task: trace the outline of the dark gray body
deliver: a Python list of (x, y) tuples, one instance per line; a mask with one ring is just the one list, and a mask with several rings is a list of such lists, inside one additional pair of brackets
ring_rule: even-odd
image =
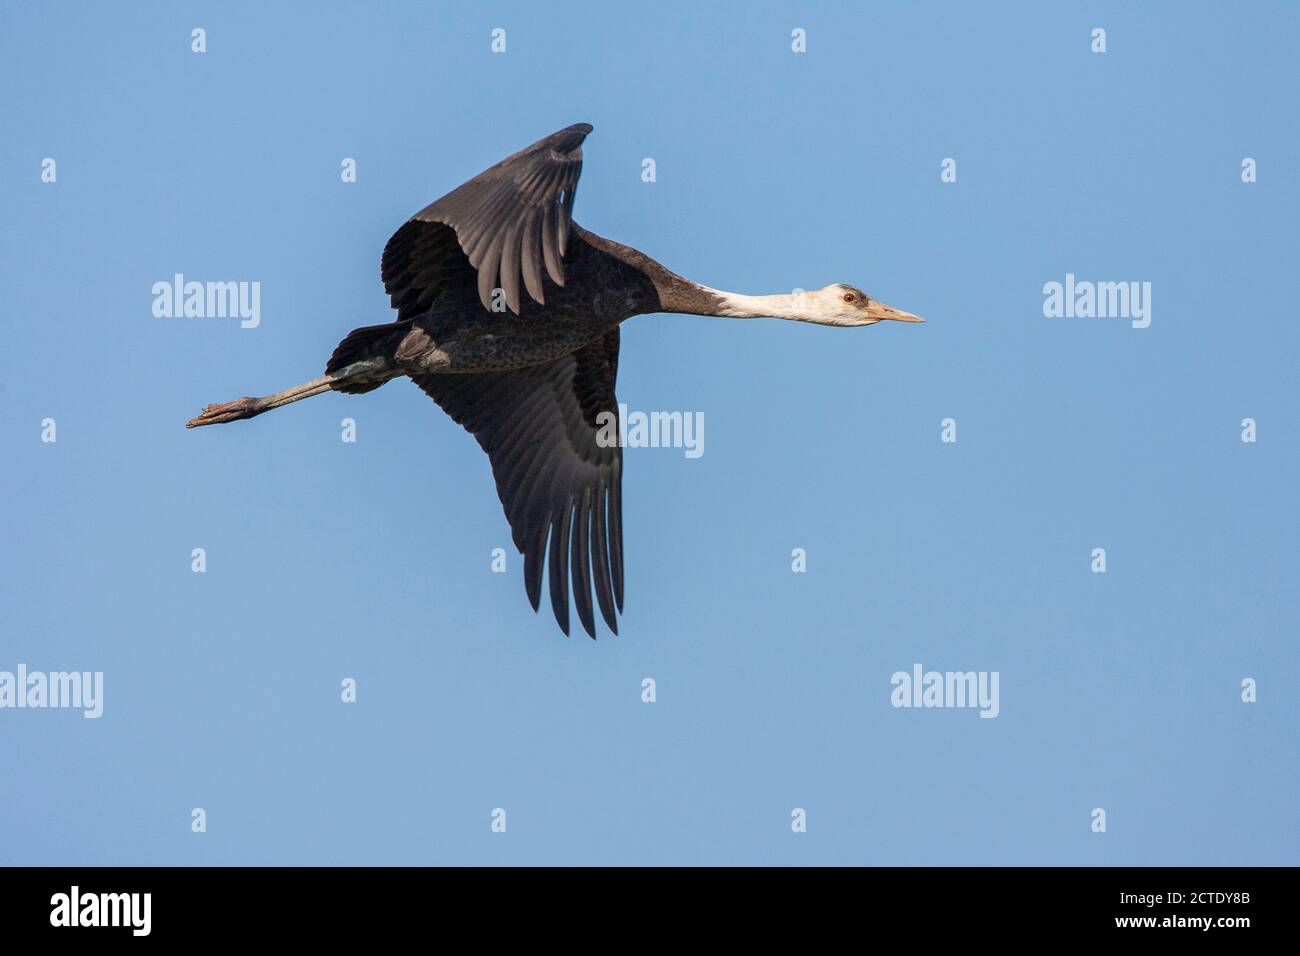
[[(361, 362), (348, 381), (335, 386), (339, 391), (365, 391), (393, 377), (502, 371), (537, 365), (560, 358), (605, 337), (629, 317), (654, 312), (705, 312), (716, 300), (699, 286), (675, 274), (643, 253), (590, 232), (572, 222), (567, 251), (562, 260), (567, 282), (562, 286), (543, 278), (544, 304), (526, 298), (519, 303), (519, 314), (506, 309), (499, 288), (493, 290), (494, 311), (483, 307), (467, 259), (459, 275), (449, 274), (437, 294), (407, 309), (395, 325), (363, 328), (343, 342), (326, 369), (337, 374)], [(454, 242), (454, 232), (443, 224), (408, 222), (423, 233), (446, 230), (446, 237), (423, 236), (425, 246)]]

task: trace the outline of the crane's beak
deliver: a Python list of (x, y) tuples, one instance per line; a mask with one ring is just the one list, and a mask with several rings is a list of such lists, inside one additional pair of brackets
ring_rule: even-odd
[(926, 320), (914, 314), (893, 308), (877, 301), (871, 300), (868, 305), (866, 311), (869, 317), (875, 321), (892, 320), (910, 323), (922, 323)]

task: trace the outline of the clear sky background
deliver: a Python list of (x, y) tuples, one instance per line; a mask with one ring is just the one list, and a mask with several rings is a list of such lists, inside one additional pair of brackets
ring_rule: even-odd
[[(747, 3), (742, 10), (664, 0), (649, 4), (517, 4), (5, 3), (0, 9), (0, 269), (6, 356), (0, 382), (0, 669), (104, 671), (104, 714), (0, 709), (0, 862), (34, 864), (1298, 864), (1297, 503), (1297, 8), (1292, 4)], [(761, 294), (847, 281), (930, 322), (854, 329), (645, 315), (625, 324), (618, 396), (633, 409), (703, 411), (706, 454), (629, 449), (624, 490), (628, 601), (618, 639), (567, 638), (528, 606), (513, 548), (507, 574), (490, 572), (491, 549), (510, 546), (486, 455), (408, 381), (359, 397), (328, 394), (248, 422), (189, 432), (182, 425), (204, 405), (310, 380), (348, 330), (391, 317), (377, 272), (383, 242), (408, 216), (483, 168), (554, 129), (593, 122), (575, 218), (708, 285)], [(1001, 715), (890, 707), (890, 675), (912, 668), (999, 671)], [(190, 279), (260, 281), (262, 323), (153, 317), (151, 286), (180, 272)], [(1044, 318), (1042, 286), (1065, 278), (1152, 282), (1152, 322)], [(808, 573), (791, 573), (791, 549), (806, 548)], [(358, 183), (341, 183), (342, 158), (357, 159)], [(206, 28), (208, 53), (190, 52), (193, 27)], [(340, 702), (342, 678), (357, 679), (358, 702)], [(1107, 574), (1089, 571), (1094, 547), (1107, 549)], [(507, 30), (507, 53), (490, 53), (492, 28)], [(1090, 52), (1092, 28), (1107, 29), (1107, 53)], [(957, 159), (957, 183), (939, 181), (943, 158)], [(506, 834), (489, 831), (494, 807), (508, 811)], [(339, 440), (343, 417), (357, 420), (356, 444)], [(57, 160), (57, 183), (39, 181), (44, 157)], [(957, 444), (939, 441), (945, 417), (957, 420)], [(1242, 158), (1257, 160), (1258, 182), (1241, 182)], [(41, 419), (57, 420), (57, 443), (41, 442)], [(807, 53), (790, 52), (793, 28), (807, 30)], [(657, 703), (641, 702), (642, 678), (657, 680)], [(794, 807), (807, 810), (808, 832), (790, 831)], [(1258, 703), (1241, 702), (1245, 677), (1258, 681)], [(190, 832), (194, 807), (207, 811), (207, 833)], [(1244, 417), (1257, 420), (1258, 442), (1241, 442)], [(207, 549), (207, 573), (190, 571), (195, 547)], [(642, 158), (656, 159), (657, 182), (641, 182)]]

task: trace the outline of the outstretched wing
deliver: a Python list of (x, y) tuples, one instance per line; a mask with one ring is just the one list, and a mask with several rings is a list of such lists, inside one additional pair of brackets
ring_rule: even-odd
[(583, 163), (581, 145), (593, 127), (586, 123), (572, 125), (544, 138), (491, 167), (422, 210), (393, 235), (385, 249), (381, 270), (384, 283), (401, 320), (426, 309), (435, 297), (451, 285), (468, 284), (466, 270), (476, 270), (477, 291), (484, 308), (491, 310), (492, 291), (500, 285), (509, 309), (520, 314), (520, 281), (533, 300), (544, 305), (543, 264), (553, 283), (564, 286), (563, 260), (567, 247), (575, 195)]
[[(592, 587), (606, 625), (617, 635), (617, 613), (623, 607), (623, 560), (621, 510), (622, 449), (618, 446), (618, 409), (615, 390), (620, 333), (615, 329), (601, 339), (550, 363), (504, 372), (418, 376), (412, 379), (456, 421), (473, 434), (490, 459), (498, 491), (518, 549), (523, 555), (526, 592), (535, 610), (539, 608), (544, 558), (548, 554), (551, 603), (556, 619), (566, 636), (569, 632), (569, 574), (571, 569), (574, 601), (584, 630), (595, 638)], [(614, 442), (598, 442), (601, 425)], [(612, 414), (612, 420), (598, 418), (603, 411)]]

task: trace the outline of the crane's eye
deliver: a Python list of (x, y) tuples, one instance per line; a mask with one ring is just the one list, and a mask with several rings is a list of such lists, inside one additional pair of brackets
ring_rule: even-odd
[(843, 294), (842, 298), (845, 303), (851, 303), (855, 302), (857, 298), (856, 293), (848, 292)]

